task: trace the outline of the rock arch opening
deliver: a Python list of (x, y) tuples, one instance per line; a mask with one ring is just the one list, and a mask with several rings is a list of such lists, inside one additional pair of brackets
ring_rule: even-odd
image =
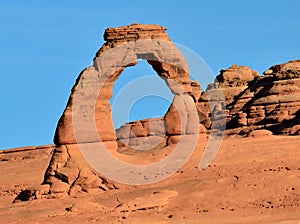
[(166, 28), (155, 25), (141, 25), (134, 24), (129, 26), (105, 30), (104, 39), (107, 41), (96, 54), (96, 56), (93, 61), (93, 65), (82, 71), (77, 80), (74, 86), (67, 106), (60, 120), (56, 130), (55, 139), (55, 144), (59, 145), (68, 144), (76, 144), (96, 142), (105, 142), (117, 146), (116, 143), (117, 138), (113, 122), (110, 100), (113, 96), (113, 86), (124, 70), (129, 67), (137, 65), (139, 59), (145, 60), (151, 65), (153, 69), (165, 82), (174, 95), (172, 103), (164, 119), (166, 127), (166, 132), (167, 136), (197, 133), (196, 127), (198, 115), (189, 109), (195, 107), (193, 93), (193, 88), (199, 88), (199, 83), (194, 87), (195, 81), (191, 81), (188, 65), (184, 57), (165, 32)]
[(117, 129), (126, 123), (145, 119), (163, 117), (169, 108), (174, 97), (171, 91), (164, 81), (153, 69), (147, 61), (139, 59), (137, 65), (125, 69), (115, 82), (113, 89), (113, 95), (110, 101), (112, 108), (112, 115), (115, 129)]

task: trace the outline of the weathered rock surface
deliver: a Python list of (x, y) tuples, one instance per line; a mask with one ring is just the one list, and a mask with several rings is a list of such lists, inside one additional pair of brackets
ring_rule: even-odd
[(200, 99), (197, 103), (197, 107), (199, 111), (200, 122), (204, 124), (206, 128), (210, 127), (212, 115), (211, 111), (208, 106), (207, 95), (214, 91), (216, 87), (220, 87), (225, 97), (225, 105), (222, 105), (223, 109), (226, 110), (226, 121), (227, 129), (234, 129), (237, 131), (230, 130), (230, 133), (235, 133), (246, 134), (255, 129), (267, 129), (271, 131), (275, 134), (293, 135), (298, 134), (298, 126), (300, 122), (300, 81), (299, 77), (300, 71), (300, 60), (290, 61), (290, 62), (273, 66), (261, 76), (255, 71), (246, 66), (239, 66), (235, 65), (226, 70), (222, 70), (215, 83), (211, 84), (206, 91), (202, 93)]
[[(202, 92), (201, 96), (199, 100), (196, 104), (197, 105), (200, 122), (208, 129), (211, 128), (211, 118), (213, 115), (213, 110), (216, 108), (210, 108), (212, 103), (216, 104), (220, 111), (222, 111), (222, 116), (218, 119), (226, 119), (228, 124), (229, 119), (228, 114), (229, 110), (231, 104), (235, 102), (235, 98), (241, 94), (244, 90), (248, 88), (251, 83), (255, 80), (259, 79), (259, 74), (257, 71), (253, 70), (247, 66), (242, 66), (234, 65), (226, 70), (221, 70), (221, 74), (217, 76), (215, 83), (210, 84), (205, 92)], [(215, 93), (221, 90), (225, 99), (220, 99)], [(240, 114), (241, 122), (245, 123), (244, 117)]]
[[(263, 214), (259, 217), (260, 223), (293, 224), (300, 223), (300, 197), (299, 166), (300, 151), (298, 150), (300, 143), (300, 137), (278, 136), (269, 136), (256, 138), (227, 138), (223, 141), (217, 157), (208, 169), (202, 170), (197, 169), (198, 162), (202, 155), (208, 139), (204, 138), (199, 139), (199, 143), (194, 155), (184, 167), (176, 174), (164, 181), (154, 185), (138, 186), (126, 186), (117, 190), (103, 193), (96, 188), (89, 189), (87, 193), (80, 193), (81, 186), (76, 185), (71, 195), (77, 198), (67, 197), (59, 199), (51, 198), (60, 194), (49, 195), (49, 186), (40, 185), (51, 155), (52, 147), (43, 149), (25, 150), (6, 153), (0, 151), (0, 157), (5, 155), (5, 158), (19, 158), (0, 161), (0, 168), (1, 174), (6, 174), (0, 176), (0, 218), (2, 223), (86, 223), (88, 219), (93, 223), (109, 224), (116, 223), (207, 223), (208, 217), (211, 223), (257, 223), (257, 214)], [(39, 198), (43, 200), (24, 201)], [(14, 200), (23, 202), (13, 204)], [(18, 194), (25, 189), (24, 194)], [(59, 190), (60, 186), (55, 189)]]
[(150, 119), (146, 119), (138, 121), (128, 122), (130, 123), (125, 124), (118, 129), (116, 131), (118, 142), (118, 148), (127, 148), (127, 147), (140, 150), (146, 150), (160, 146), (165, 146), (167, 138), (165, 135), (166, 132), (165, 127), (165, 123), (164, 118), (154, 118)]
[[(55, 147), (50, 163), (46, 171), (43, 183), (50, 186), (48, 192), (57, 197), (68, 195), (75, 196), (80, 192), (103, 191), (112, 190), (118, 188), (115, 183), (103, 177), (92, 169), (80, 152), (80, 146), (97, 142), (102, 142), (106, 149), (114, 154), (118, 153), (124, 149), (145, 150), (178, 144), (182, 139), (190, 139), (182, 137), (208, 133), (212, 131), (220, 132), (226, 130), (227, 135), (234, 135), (238, 134), (253, 137), (268, 136), (273, 134), (300, 135), (300, 60), (272, 66), (261, 77), (258, 72), (246, 66), (235, 65), (222, 71), (214, 83), (210, 84), (205, 92), (201, 91), (200, 84), (190, 79), (189, 69), (184, 57), (169, 38), (165, 27), (154, 25), (131, 24), (133, 25), (106, 29), (104, 36), (106, 42), (96, 54), (93, 65), (83, 70), (76, 81), (65, 110), (58, 123), (54, 139)], [(164, 117), (131, 122), (122, 126), (118, 130), (114, 130), (110, 100), (113, 94), (114, 83), (125, 69), (138, 63), (138, 59), (145, 59), (166, 83), (174, 95), (173, 102)], [(25, 195), (35, 196), (36, 190), (30, 189)]]
[[(167, 143), (167, 139), (173, 135), (195, 135), (199, 133), (198, 123), (198, 116), (196, 110), (190, 109), (199, 98), (201, 91), (199, 83), (190, 79), (189, 69), (186, 60), (166, 33), (166, 28), (158, 25), (153, 25), (131, 24), (133, 25), (105, 29), (104, 38), (106, 42), (96, 54), (93, 65), (83, 70), (79, 76), (73, 88), (66, 108), (58, 123), (54, 140), (56, 147), (45, 175), (44, 183), (50, 185), (50, 192), (56, 195), (72, 194), (77, 191), (88, 191), (94, 187), (104, 191), (117, 188), (111, 183), (92, 170), (79, 154), (78, 144), (82, 145), (102, 141), (108, 150), (116, 152), (118, 147), (131, 147), (137, 149), (148, 149), (159, 145), (164, 147)], [(138, 121), (123, 126), (116, 132), (113, 124), (110, 100), (113, 94), (114, 83), (126, 68), (138, 64), (138, 59), (145, 59), (166, 83), (174, 95), (174, 101), (163, 119)]]
[(253, 137), (263, 137), (270, 136), (274, 133), (270, 132), (272, 131), (266, 130), (260, 129), (262, 130), (257, 130), (251, 131), (248, 135), (248, 136)]

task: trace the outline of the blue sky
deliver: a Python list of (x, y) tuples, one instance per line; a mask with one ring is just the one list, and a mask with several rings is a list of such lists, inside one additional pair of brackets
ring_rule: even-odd
[[(13, 1), (0, 2), (0, 72), (0, 100), (1, 104), (0, 117), (0, 149), (30, 145), (51, 144), (57, 122), (65, 107), (72, 86), (81, 70), (92, 64), (92, 60), (96, 52), (103, 43), (103, 31), (108, 27), (113, 27), (135, 23), (156, 23), (166, 26), (172, 40), (191, 49), (204, 59), (216, 76), (220, 69), (227, 68), (233, 64), (248, 65), (254, 69), (262, 72), (272, 65), (299, 58), (300, 48), (300, 1), (294, 0), (263, 0), (241, 1), (236, 0), (184, 1), (159, 1), (155, 0), (147, 1), (81, 1), (77, 0), (69, 1)], [(129, 119), (139, 118), (143, 112), (153, 110), (153, 116), (166, 110), (166, 105), (159, 108), (159, 104), (152, 103), (150, 108), (146, 106), (147, 99), (142, 99), (137, 105)], [(131, 73), (148, 73), (152, 70), (142, 65)], [(211, 77), (203, 77), (202, 84), (203, 89), (207, 82), (211, 81)], [(144, 113), (145, 117), (152, 114)]]

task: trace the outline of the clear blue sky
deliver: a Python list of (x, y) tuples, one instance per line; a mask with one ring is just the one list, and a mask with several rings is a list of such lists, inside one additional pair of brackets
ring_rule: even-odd
[[(1, 104), (0, 117), (0, 149), (29, 145), (51, 144), (57, 122), (65, 107), (71, 89), (80, 71), (91, 64), (95, 53), (103, 43), (102, 35), (105, 28), (131, 24), (135, 22), (142, 23), (155, 23), (167, 26), (169, 34), (174, 41), (191, 49), (201, 56), (217, 75), (220, 69), (227, 68), (233, 64), (248, 65), (261, 73), (273, 64), (280, 63), (299, 58), (300, 50), (300, 1), (294, 0), (262, 0), (242, 1), (238, 0), (182, 1), (159, 1), (155, 0), (147, 1), (99, 1), (94, 0), (86, 1), (73, 0), (51, 1), (18, 1), (12, 0), (0, 2), (0, 72), (0, 100)], [(144, 112), (149, 109), (141, 101), (139, 105), (144, 107)], [(202, 84), (204, 89), (206, 83), (210, 80), (204, 80)], [(136, 117), (132, 114), (130, 120)]]

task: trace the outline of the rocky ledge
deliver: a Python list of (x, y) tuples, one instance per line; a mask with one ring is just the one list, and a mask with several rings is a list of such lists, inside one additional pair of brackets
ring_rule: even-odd
[(275, 134), (290, 135), (300, 135), (300, 69), (300, 60), (295, 60), (285, 63), (272, 66), (261, 77), (257, 71), (253, 70), (246, 66), (241, 66), (235, 65), (225, 70), (221, 70), (221, 74), (217, 76), (216, 81), (207, 88), (202, 94), (197, 104), (201, 123), (202, 122), (209, 130), (212, 117), (208, 105), (206, 95), (213, 91), (217, 88), (221, 88), (225, 98), (225, 103), (222, 108), (226, 111), (226, 127), (228, 134), (249, 134), (251, 131), (259, 129), (267, 129)]

